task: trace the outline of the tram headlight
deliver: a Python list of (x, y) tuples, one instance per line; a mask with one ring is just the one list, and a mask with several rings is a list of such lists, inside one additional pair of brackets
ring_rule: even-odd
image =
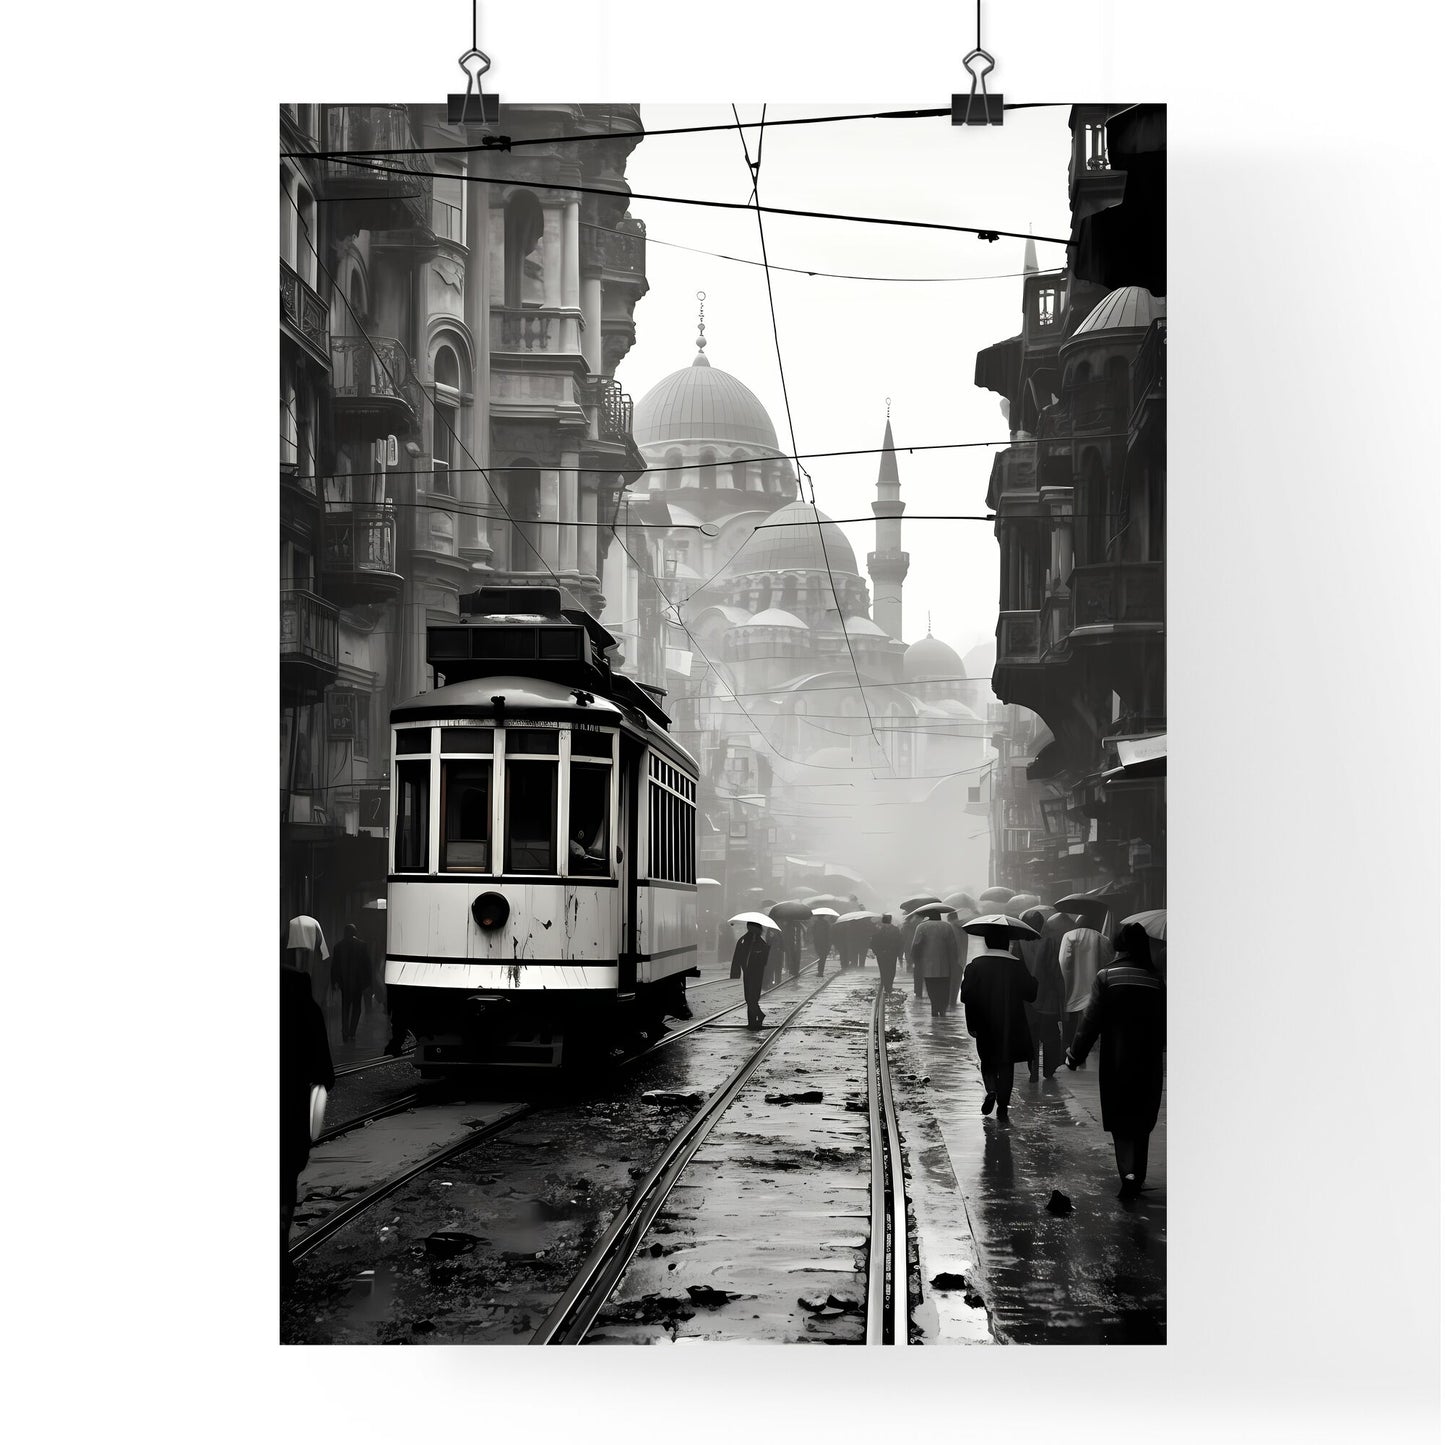
[(507, 922), (510, 912), (510, 905), (504, 896), (495, 892), (485, 892), (476, 897), (471, 906), (471, 913), (478, 927), (487, 932), (501, 927)]

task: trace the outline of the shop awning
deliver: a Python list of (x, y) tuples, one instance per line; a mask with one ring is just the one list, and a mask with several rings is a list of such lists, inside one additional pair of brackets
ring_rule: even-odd
[(1166, 777), (1167, 759), (1167, 734), (1159, 734), (1144, 738), (1118, 741), (1120, 765), (1104, 773), (1103, 780), (1106, 784), (1118, 782)]

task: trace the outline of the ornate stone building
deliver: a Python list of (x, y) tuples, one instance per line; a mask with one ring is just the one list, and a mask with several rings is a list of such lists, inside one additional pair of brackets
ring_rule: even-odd
[[(310, 912), (332, 933), (385, 891), (388, 710), (433, 683), (425, 659), (426, 624), (456, 616), (458, 595), (486, 582), (560, 581), (582, 606), (599, 615), (612, 513), (644, 464), (631, 438), (631, 403), (613, 376), (634, 338), (633, 308), (646, 291), (644, 227), (626, 214), (625, 164), (637, 138), (641, 114), (630, 106), (504, 106), (496, 127), (448, 126), (442, 107), (297, 105), (281, 111), (282, 913)], [(475, 144), (491, 133), (540, 142), (514, 150), (448, 150), (347, 159), (344, 153)], [(578, 186), (617, 187), (618, 197), (580, 194)]]

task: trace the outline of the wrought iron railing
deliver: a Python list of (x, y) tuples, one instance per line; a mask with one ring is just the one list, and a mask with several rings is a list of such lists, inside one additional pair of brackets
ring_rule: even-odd
[(416, 390), (413, 382), (410, 357), (400, 341), (389, 337), (339, 336), (331, 340), (333, 396), (339, 399), (397, 399), (417, 408)]
[(328, 321), (327, 308), (319, 293), (282, 259), (280, 263), (280, 282), (282, 318), (324, 355), (328, 350)]
[(633, 401), (616, 380), (609, 380), (601, 386), (599, 393), (598, 429), (601, 436), (617, 440), (626, 440), (631, 434), (633, 415)]
[(1073, 609), (1072, 630), (1098, 626), (1139, 625), (1163, 625), (1165, 620), (1165, 564), (1161, 562), (1131, 562), (1075, 567), (1070, 579)]
[(364, 508), (328, 510), (323, 517), (322, 544), (323, 569), (330, 573), (348, 573), (361, 572), (396, 573), (396, 523), (394, 514), (386, 508)]
[(416, 145), (406, 105), (326, 106), (324, 114), (324, 145), (327, 152), (392, 152), (378, 155), (349, 157), (331, 156), (322, 161), (323, 176), (339, 199), (348, 195), (374, 197), (380, 194), (399, 201), (415, 225), (426, 226), (431, 218), (432, 177), (420, 156), (405, 153)]
[(336, 669), (338, 656), (337, 638), (338, 608), (320, 597), (306, 590), (290, 589), (281, 592), (281, 617), (280, 650), (283, 659), (306, 660), (327, 668)]

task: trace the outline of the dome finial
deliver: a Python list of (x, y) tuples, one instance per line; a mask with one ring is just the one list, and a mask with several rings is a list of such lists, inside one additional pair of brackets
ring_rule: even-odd
[(698, 350), (698, 355), (694, 360), (693, 364), (706, 366), (710, 365), (705, 355), (705, 349), (707, 344), (705, 334), (705, 316), (704, 305), (706, 298), (706, 292), (700, 289), (696, 294), (699, 303), (698, 320), (698, 337), (696, 343)]
[(885, 419), (887, 420), (891, 419), (891, 396), (885, 396)]
[(927, 613), (927, 634), (930, 638), (932, 636), (931, 625), (931, 609)]

